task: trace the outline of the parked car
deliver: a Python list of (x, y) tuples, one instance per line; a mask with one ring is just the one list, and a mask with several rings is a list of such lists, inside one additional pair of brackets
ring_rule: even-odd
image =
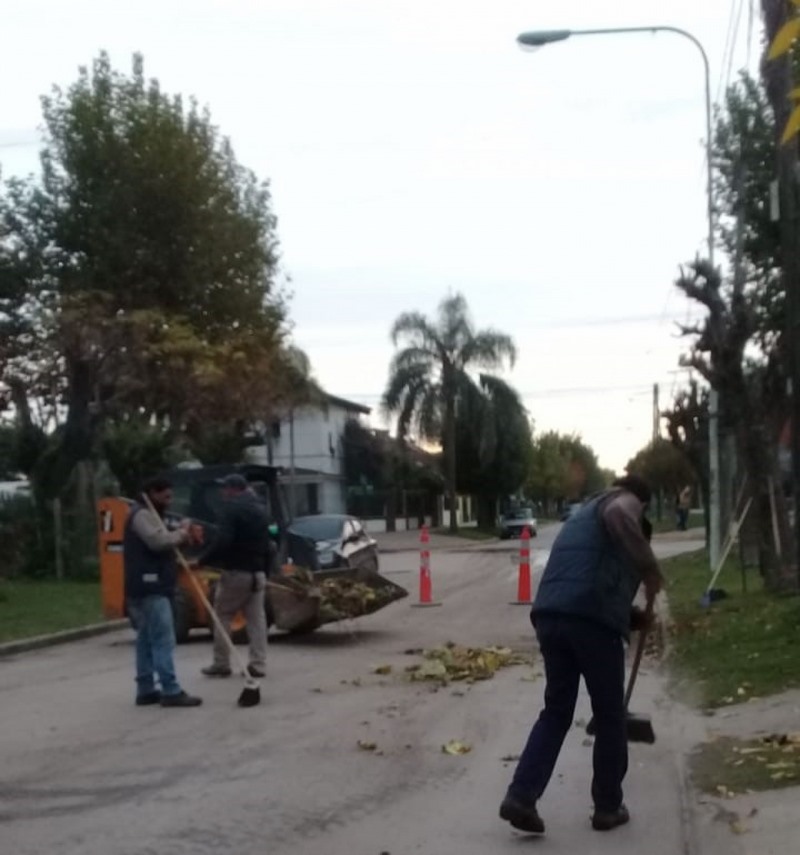
[(30, 482), (26, 480), (16, 480), (14, 481), (0, 481), (0, 501), (10, 499), (23, 498), (32, 499), (32, 491)]
[(537, 536), (537, 522), (532, 509), (528, 507), (509, 510), (501, 516), (499, 526), (499, 534), (502, 539), (508, 539), (512, 537), (520, 537), (522, 533), (523, 528), (527, 527), (531, 537)]
[(316, 545), (320, 570), (343, 568), (356, 568), (377, 573), (379, 564), (377, 543), (366, 531), (361, 520), (347, 515), (315, 515), (295, 518), (288, 528), (290, 532), (314, 541)]

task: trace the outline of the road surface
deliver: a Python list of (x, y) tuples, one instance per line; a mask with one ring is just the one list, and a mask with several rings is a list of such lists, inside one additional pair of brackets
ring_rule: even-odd
[[(384, 555), (383, 570), (413, 595), (350, 628), (331, 626), (307, 638), (273, 637), (260, 708), (237, 709), (238, 680), (204, 681), (198, 670), (210, 661), (210, 645), (203, 635), (178, 650), (178, 674), (187, 689), (205, 697), (202, 708), (187, 710), (133, 707), (133, 636), (129, 631), (0, 660), (0, 851), (12, 855), (218, 855), (222, 853), (290, 855), (477, 855), (519, 853), (529, 842), (497, 818), (497, 809), (514, 766), (506, 758), (519, 752), (541, 704), (540, 665), (512, 667), (470, 687), (459, 682), (438, 690), (405, 680), (404, 667), (420, 659), (403, 651), (454, 642), (469, 645), (506, 645), (535, 654), (527, 607), (510, 604), (516, 593), (516, 567), (511, 560), (517, 542), (432, 554), (434, 597), (443, 603), (439, 608), (413, 608), (418, 562), (414, 552)], [(652, 713), (659, 738), (656, 746), (633, 746), (626, 790), (633, 823), (606, 836), (590, 830), (590, 746), (579, 725), (568, 736), (555, 778), (540, 805), (549, 836), (529, 844), (539, 852), (674, 855), (683, 848), (680, 794), (673, 749), (680, 727), (656, 673), (645, 673), (635, 707)], [(555, 526), (532, 541), (535, 580), (545, 560)], [(465, 756), (447, 756), (440, 747), (454, 738), (473, 746)], [(575, 725), (588, 717), (586, 699), (582, 695)], [(684, 542), (663, 547), (672, 551), (700, 546)], [(381, 664), (394, 667), (387, 677), (373, 673)], [(375, 742), (376, 752), (359, 749), (358, 741)]]

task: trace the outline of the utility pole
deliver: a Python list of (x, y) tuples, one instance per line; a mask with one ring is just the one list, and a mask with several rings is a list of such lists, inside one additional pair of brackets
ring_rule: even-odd
[(660, 433), (660, 417), (659, 394), (659, 384), (655, 383), (653, 387), (653, 428), (652, 441), (655, 444), (659, 437)]

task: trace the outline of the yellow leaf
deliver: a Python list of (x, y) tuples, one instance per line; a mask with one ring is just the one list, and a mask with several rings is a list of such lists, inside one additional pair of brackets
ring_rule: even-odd
[(781, 141), (781, 145), (783, 145), (790, 141), (800, 133), (800, 107), (796, 107), (791, 114), (782, 135)]
[(380, 675), (389, 675), (392, 671), (392, 665), (382, 665), (375, 668), (374, 673)]
[(360, 749), (366, 751), (376, 751), (377, 747), (376, 743), (359, 740), (357, 744)]
[(730, 825), (731, 830), (736, 834), (740, 835), (745, 833), (747, 830), (743, 823), (738, 819), (731, 822)]
[(800, 34), (800, 18), (792, 18), (784, 24), (775, 36), (770, 46), (768, 58), (773, 60), (782, 56), (788, 52)]
[(452, 740), (442, 746), (442, 752), (451, 755), (461, 755), (469, 753), (472, 749), (471, 746), (458, 740)]

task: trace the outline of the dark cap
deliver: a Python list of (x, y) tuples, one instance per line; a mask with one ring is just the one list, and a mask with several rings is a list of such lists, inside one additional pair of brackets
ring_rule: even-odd
[(245, 490), (248, 486), (248, 482), (242, 475), (233, 473), (216, 480), (216, 483), (226, 488), (237, 490)]

